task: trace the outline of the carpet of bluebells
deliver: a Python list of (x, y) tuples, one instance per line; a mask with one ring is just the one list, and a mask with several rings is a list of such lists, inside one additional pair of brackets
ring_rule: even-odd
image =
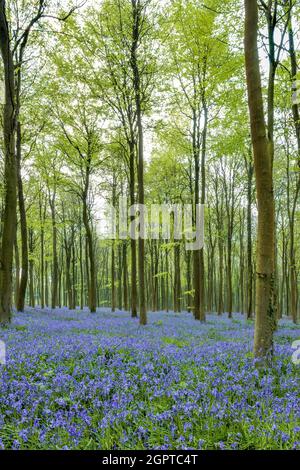
[(112, 313), (107, 309), (101, 309), (95, 314), (82, 311), (29, 309), (23, 314), (16, 314), (11, 325), (0, 332), (0, 339), (6, 342), (7, 364), (0, 366), (0, 449), (259, 449), (300, 449), (300, 397), (299, 378), (300, 366), (292, 363), (292, 342), (300, 337), (299, 328), (287, 320), (281, 321), (275, 339), (275, 358), (273, 367), (267, 371), (258, 370), (254, 365), (251, 351), (253, 339), (253, 324), (237, 313), (232, 320), (210, 314), (205, 325), (193, 320), (192, 314), (150, 313), (147, 327), (140, 327), (138, 321), (121, 311)]

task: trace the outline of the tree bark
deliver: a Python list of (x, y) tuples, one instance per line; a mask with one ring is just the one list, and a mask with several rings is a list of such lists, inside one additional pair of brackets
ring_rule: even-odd
[(180, 243), (179, 241), (174, 243), (174, 312), (180, 312), (181, 310), (181, 303), (180, 299), (181, 295), (181, 282), (180, 261)]
[(89, 307), (91, 312), (96, 312), (96, 278), (95, 265), (94, 252), (92, 231), (91, 231), (88, 214), (88, 210), (86, 200), (84, 197), (83, 202), (83, 222), (85, 227), (86, 233), (87, 246), (89, 265), (89, 278), (88, 295), (88, 299)]
[(5, 100), (3, 110), (3, 117), (4, 157), (4, 187), (5, 191), (4, 210), (2, 226), (2, 236), (0, 256), (0, 325), (11, 322), (12, 292), (12, 278), (13, 248), (16, 234), (16, 210), (17, 198), (16, 189), (17, 183), (16, 162), (15, 147), (16, 115), (14, 67), (13, 58), (10, 43), (9, 31), (6, 12), (5, 0), (0, 0), (0, 47), (4, 71)]
[(122, 246), (120, 242), (118, 245), (118, 309), (122, 311), (122, 275), (123, 265), (122, 250)]
[(40, 302), (42, 310), (45, 306), (45, 269), (44, 248), (44, 233), (45, 211), (45, 207), (43, 213), (42, 201), (40, 196), (39, 201), (39, 205), (40, 227)]
[(245, 159), (247, 175), (247, 304), (246, 309), (247, 313), (247, 320), (252, 318), (253, 309), (252, 305), (253, 299), (253, 272), (252, 249), (252, 213), (251, 209), (252, 203), (252, 185), (253, 175), (254, 169), (252, 159), (252, 149), (250, 149), (249, 154), (249, 160)]
[(35, 306), (34, 287), (34, 269), (33, 252), (34, 248), (33, 233), (33, 229), (29, 229), (29, 251), (30, 255), (29, 260), (29, 304), (32, 308), (33, 307)]
[(49, 202), (51, 211), (52, 229), (52, 274), (51, 307), (53, 309), (55, 309), (57, 305), (58, 285), (58, 266), (57, 243), (57, 236), (56, 217), (56, 213), (55, 202), (56, 196), (55, 189), (52, 197), (49, 193)]
[[(140, 0), (131, 0), (132, 6), (132, 18), (133, 22), (132, 33), (131, 64), (133, 75), (133, 82), (135, 97), (138, 135), (138, 202), (142, 208), (144, 204), (144, 166), (143, 135), (141, 100), (141, 95), (140, 72), (137, 57), (137, 50), (140, 38), (141, 16), (141, 5)], [(145, 326), (147, 323), (147, 318), (145, 296), (145, 270), (144, 266), (145, 256), (145, 247), (143, 235), (140, 234), (138, 241), (138, 260), (139, 282), (139, 302), (140, 324)], [(144, 214), (142, 210), (140, 214), (140, 221), (142, 226), (144, 226)]]
[[(136, 248), (136, 240), (131, 237), (130, 243), (131, 249), (131, 314), (132, 318), (137, 318), (137, 271)], [(130, 140), (129, 150), (130, 154), (129, 159), (130, 157), (130, 203), (132, 207), (135, 203), (135, 149), (134, 142)], [(131, 223), (134, 219), (134, 216), (131, 217)]]
[(114, 240), (112, 240), (111, 253), (111, 311), (114, 312), (115, 312), (116, 305), (116, 301), (115, 282), (115, 251)]
[(49, 305), (48, 287), (48, 261), (45, 261), (45, 304), (47, 308)]
[(21, 246), (21, 268), (20, 283), (16, 305), (18, 311), (23, 312), (25, 305), (25, 300), (28, 278), (28, 246), (27, 225), (27, 221), (25, 203), (23, 190), (23, 186), (21, 174), (21, 126), (19, 121), (17, 124), (17, 150), (16, 155), (17, 173), (18, 201), (20, 217)]
[[(296, 204), (300, 191), (300, 171), (299, 171), (297, 176), (296, 185), (296, 193), (292, 205), (291, 210), (288, 202), (288, 209), (290, 232), (290, 248), (289, 252), (290, 260), (290, 280), (291, 302), (291, 312), (294, 323), (298, 322), (297, 313), (297, 302), (298, 298), (297, 279), (297, 275), (295, 251), (295, 232), (294, 234)], [(289, 36), (289, 50), (291, 69), (291, 75), (293, 83), (296, 79), (298, 70), (296, 53), (294, 43), (294, 34), (292, 26), (292, 0), (289, 0), (289, 4), (290, 14), (288, 30)], [(293, 120), (297, 142), (298, 156), (298, 170), (300, 170), (300, 126), (299, 103), (295, 100), (293, 100), (292, 108)], [(290, 176), (288, 173), (288, 180)]]
[(254, 156), (254, 167), (255, 171), (258, 212), (257, 247), (256, 270), (256, 308), (254, 352), (259, 364), (267, 363), (273, 352), (273, 335), (275, 319), (275, 289), (274, 285), (275, 269), (275, 222), (272, 165), (272, 157), (267, 136), (264, 115), (257, 41), (258, 29), (258, 10), (257, 1), (245, 0), (245, 36), (244, 40), (246, 72), (248, 95), (248, 104), (250, 113), (251, 133)]
[[(15, 301), (16, 303), (19, 295), (20, 281), (20, 265), (19, 248), (18, 243), (17, 234), (16, 232), (15, 243), (15, 272), (16, 270), (15, 279)], [(17, 233), (17, 228), (16, 231)]]
[[(197, 135), (197, 118), (195, 109), (193, 109), (193, 133), (192, 138), (193, 142), (192, 145), (193, 149), (194, 169), (195, 174), (194, 187), (194, 224), (196, 227), (197, 213), (199, 202), (199, 178), (200, 174), (199, 155), (199, 147)], [(196, 320), (200, 320), (200, 254), (198, 249), (193, 250), (193, 276), (194, 298), (194, 316)]]
[(82, 237), (81, 224), (80, 222), (80, 226), (79, 245), (79, 254), (80, 274), (80, 307), (81, 311), (83, 309), (84, 301), (84, 281), (83, 262), (83, 258)]
[(127, 311), (128, 309), (128, 282), (127, 263), (127, 244), (125, 239), (123, 242), (123, 256), (122, 254), (123, 260), (123, 292), (124, 310)]
[[(205, 205), (206, 179), (205, 165), (206, 155), (207, 131), (208, 125), (208, 110), (205, 95), (205, 89), (203, 89), (202, 94), (202, 105), (204, 113), (204, 121), (202, 135), (201, 162), (201, 204)], [(204, 253), (204, 247), (201, 247), (199, 254), (199, 279), (200, 283), (199, 288), (199, 318), (201, 322), (205, 322), (206, 318), (205, 313), (205, 276)], [(204, 59), (204, 71), (206, 68), (206, 59)], [(204, 75), (205, 77), (205, 70)]]

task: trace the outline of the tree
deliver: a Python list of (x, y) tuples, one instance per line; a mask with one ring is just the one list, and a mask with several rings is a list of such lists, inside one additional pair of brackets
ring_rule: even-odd
[[(143, 2), (143, 0), (132, 0), (132, 32), (131, 55), (131, 60), (130, 60), (133, 76), (133, 83), (135, 99), (138, 135), (138, 202), (140, 206), (140, 224), (143, 228), (145, 225), (145, 216), (142, 208), (144, 205), (144, 152), (143, 135), (142, 112), (141, 84), (140, 69), (138, 57), (138, 48), (141, 44), (143, 31), (143, 23), (145, 20), (145, 9), (147, 2)], [(144, 326), (147, 322), (146, 306), (145, 295), (145, 268), (144, 264), (145, 252), (145, 247), (144, 236), (142, 232), (144, 228), (141, 229), (138, 244), (139, 288), (139, 303), (140, 323)]]
[(245, 36), (244, 40), (246, 72), (252, 143), (253, 147), (258, 215), (256, 271), (256, 292), (254, 353), (259, 362), (264, 363), (273, 355), (273, 338), (275, 307), (275, 217), (272, 166), (272, 154), (270, 150), (265, 123), (257, 41), (258, 31), (258, 8), (257, 1), (245, 0)]
[[(299, 103), (295, 99), (292, 104), (292, 112), (297, 144), (297, 151), (298, 155), (297, 160), (298, 171), (296, 171), (297, 175), (295, 194), (291, 205), (289, 200), (288, 201), (288, 213), (290, 229), (290, 280), (291, 302), (291, 312), (294, 323), (297, 323), (297, 299), (298, 295), (297, 288), (297, 275), (295, 249), (295, 217), (297, 200), (300, 193), (300, 122)], [(288, 5), (288, 26), (289, 50), (291, 77), (292, 84), (294, 84), (297, 77), (297, 72), (298, 68), (297, 59), (294, 42), (294, 34), (292, 22), (293, 1), (289, 0)], [(289, 187), (288, 189), (288, 199), (289, 199)], [(289, 158), (288, 160), (288, 168), (289, 166)]]
[(16, 205), (17, 201), (16, 194), (17, 175), (16, 166), (15, 141), (15, 135), (17, 122), (14, 67), (13, 55), (9, 33), (9, 27), (5, 0), (0, 0), (0, 46), (4, 72), (4, 76), (5, 100), (3, 110), (3, 123), (4, 145), (5, 158), (4, 181), (5, 199), (0, 257), (0, 324), (10, 322), (11, 316), (12, 274), (13, 250), (16, 234)]

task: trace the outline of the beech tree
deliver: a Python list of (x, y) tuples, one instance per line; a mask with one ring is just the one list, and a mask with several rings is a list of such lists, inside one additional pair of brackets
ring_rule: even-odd
[(273, 176), (272, 172), (273, 162), (273, 152), (269, 144), (265, 122), (257, 41), (258, 31), (258, 8), (257, 1), (245, 0), (245, 58), (249, 108), (250, 114), (251, 131), (254, 159), (258, 213), (256, 269), (256, 302), (255, 309), (256, 315), (254, 348), (255, 356), (263, 363), (273, 355), (273, 335), (275, 319), (275, 215), (273, 187)]
[(1, 0), (0, 5), (0, 44), (4, 73), (4, 95), (3, 118), (4, 152), (5, 157), (4, 170), (4, 189), (5, 195), (4, 212), (2, 222), (2, 236), (0, 256), (0, 322), (5, 323), (9, 322), (11, 318), (13, 248), (16, 235), (16, 205), (17, 201), (16, 194), (17, 175), (16, 166), (15, 139), (15, 133), (17, 124), (15, 82), (13, 53), (11, 45), (8, 20), (5, 0)]

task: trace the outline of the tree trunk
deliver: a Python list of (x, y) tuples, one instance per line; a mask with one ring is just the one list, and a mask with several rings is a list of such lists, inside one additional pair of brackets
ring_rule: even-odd
[(42, 310), (45, 306), (45, 268), (44, 247), (44, 229), (45, 215), (46, 205), (43, 212), (43, 210), (41, 196), (39, 199), (39, 206), (40, 228), (40, 302)]
[(16, 117), (15, 112), (15, 91), (14, 66), (12, 52), (10, 48), (10, 40), (5, 7), (5, 0), (0, 0), (0, 47), (3, 64), (4, 72), (5, 100), (3, 108), (3, 126), (4, 148), (4, 187), (5, 191), (4, 210), (2, 225), (2, 236), (0, 256), (0, 324), (5, 324), (11, 322), (12, 292), (12, 278), (13, 250), (16, 233), (16, 212), (17, 196), (16, 192), (17, 180), (16, 168), (15, 145)]
[(17, 234), (16, 232), (15, 243), (15, 290), (15, 301), (16, 303), (19, 295), (20, 281), (20, 265), (19, 248), (18, 243)]
[(29, 304), (32, 308), (33, 307), (35, 306), (34, 287), (34, 262), (32, 257), (33, 255), (34, 246), (33, 237), (33, 229), (29, 229), (29, 251), (30, 255), (29, 262)]
[[(115, 278), (115, 270), (116, 272), (115, 265), (115, 242), (116, 241), (112, 240), (111, 251), (111, 308), (112, 312), (115, 312), (116, 304), (116, 297)], [(112, 203), (115, 208), (116, 202), (116, 185), (115, 174), (113, 174), (113, 178), (112, 197)]]
[(81, 311), (83, 309), (84, 301), (84, 281), (83, 262), (83, 255), (82, 242), (82, 238), (81, 223), (80, 225), (80, 229), (79, 248), (79, 253), (80, 273), (80, 307)]
[(166, 285), (165, 302), (165, 309), (167, 313), (169, 310), (169, 252), (170, 251), (166, 250), (166, 270), (167, 274), (166, 281)]
[(47, 308), (49, 304), (48, 287), (48, 261), (46, 261), (45, 264), (45, 304)]
[[(230, 228), (229, 231), (227, 238), (227, 307), (228, 317), (232, 319), (232, 246)], [(230, 225), (230, 221), (229, 220), (228, 225)]]
[(57, 305), (58, 283), (58, 267), (57, 244), (57, 234), (56, 219), (55, 196), (55, 192), (51, 198), (49, 195), (49, 200), (51, 212), (52, 226), (52, 278), (51, 305), (51, 309), (55, 309)]
[(122, 310), (122, 267), (123, 269), (122, 262), (122, 246), (120, 242), (118, 245), (118, 309), (121, 310)]
[(190, 250), (187, 250), (186, 253), (186, 273), (187, 291), (188, 291), (187, 298), (187, 310), (189, 313), (192, 309), (191, 310), (192, 297), (190, 293), (192, 288), (191, 281), (191, 254)]
[(112, 241), (111, 254), (111, 311), (114, 312), (115, 312), (116, 302), (115, 283), (115, 251), (114, 240)]
[[(203, 88), (202, 95), (202, 105), (204, 113), (204, 121), (202, 135), (201, 161), (201, 204), (204, 205), (205, 203), (206, 177), (205, 169), (206, 151), (207, 134), (208, 120), (208, 110), (206, 102), (205, 94), (205, 90)], [(199, 318), (201, 322), (206, 322), (205, 309), (205, 276), (204, 253), (204, 247), (201, 247), (199, 254), (199, 276), (200, 280), (199, 293)], [(204, 71), (206, 67), (206, 58), (204, 65)], [(204, 74), (205, 77), (205, 71)]]
[[(144, 205), (144, 177), (143, 132), (142, 119), (141, 96), (140, 72), (137, 57), (137, 51), (140, 38), (141, 15), (140, 0), (132, 0), (132, 18), (133, 22), (132, 33), (131, 64), (133, 75), (133, 81), (135, 97), (138, 135), (138, 201), (141, 207)], [(147, 318), (145, 298), (145, 279), (144, 281), (145, 271), (144, 265), (145, 257), (145, 247), (143, 235), (140, 233), (138, 241), (138, 260), (139, 282), (139, 302), (140, 324), (145, 326), (147, 323)], [(140, 216), (140, 227), (144, 225), (144, 214), (142, 209)]]
[(253, 294), (253, 272), (252, 249), (252, 213), (251, 209), (252, 201), (252, 187), (253, 173), (254, 169), (252, 161), (252, 151), (250, 148), (249, 155), (249, 161), (246, 160), (247, 176), (247, 304), (246, 308), (247, 312), (247, 319), (251, 319), (253, 307), (252, 308)]
[(252, 0), (245, 0), (245, 39), (244, 37), (246, 71), (252, 142), (254, 154), (254, 167), (255, 171), (258, 214), (256, 273), (256, 309), (254, 351), (255, 357), (259, 359), (259, 363), (266, 363), (273, 353), (273, 338), (275, 311), (274, 291), (275, 261), (275, 229), (272, 158), (267, 137), (264, 115), (257, 41), (258, 29), (258, 9), (257, 2)]
[(89, 307), (91, 312), (96, 312), (96, 278), (95, 265), (94, 252), (92, 232), (90, 226), (88, 215), (88, 210), (86, 201), (84, 198), (83, 203), (83, 222), (85, 227), (86, 233), (87, 244), (89, 264), (89, 284), (88, 295)]
[[(136, 240), (131, 237), (130, 243), (131, 249), (131, 314), (132, 318), (137, 318), (137, 271), (136, 248)], [(134, 143), (132, 140), (130, 143), (130, 204), (133, 205), (135, 204), (135, 173), (134, 169), (135, 161)], [(134, 219), (134, 216), (131, 217), (131, 223)]]
[[(87, 234), (85, 237), (85, 264), (86, 282), (86, 296), (85, 294), (86, 305), (90, 304), (89, 303), (89, 295), (90, 277), (89, 262), (88, 245)], [(106, 284), (107, 286), (107, 281)]]
[(180, 300), (181, 294), (181, 283), (180, 262), (180, 242), (176, 242), (175, 244), (174, 242), (174, 312), (180, 312), (181, 310), (181, 304)]
[[(296, 203), (300, 190), (300, 172), (298, 172), (296, 184), (296, 192), (291, 210), (289, 205), (288, 209), (290, 232), (290, 248), (289, 252), (290, 258), (290, 280), (291, 302), (291, 312), (294, 323), (298, 322), (297, 313), (297, 300), (298, 296), (297, 287), (297, 275), (295, 251), (295, 236), (294, 231), (295, 217)], [(291, 75), (293, 83), (296, 79), (298, 70), (296, 53), (294, 45), (294, 34), (292, 26), (292, 0), (289, 1), (290, 15), (290, 19), (288, 28), (289, 36), (289, 50), (291, 69)], [(297, 141), (298, 157), (298, 171), (300, 168), (300, 124), (299, 105), (297, 100), (293, 100), (292, 109), (295, 132)], [(288, 173), (288, 179), (290, 176)]]
[(224, 260), (223, 262), (224, 257), (223, 252), (224, 252), (223, 245), (223, 240), (221, 236), (219, 234), (218, 242), (219, 262), (219, 276), (218, 297), (218, 307), (217, 311), (218, 315), (222, 314), (224, 310), (224, 306), (223, 287), (223, 272)]
[[(197, 118), (195, 110), (193, 110), (193, 147), (194, 169), (195, 173), (194, 190), (194, 225), (196, 226), (197, 215), (199, 204), (199, 176), (200, 172), (199, 159), (199, 149), (197, 141)], [(200, 257), (200, 253), (198, 249), (193, 250), (193, 276), (194, 298), (194, 315), (196, 320), (200, 320)]]
[(17, 158), (16, 160), (17, 164), (17, 175), (18, 195), (18, 199), (20, 218), (21, 247), (21, 268), (20, 283), (17, 301), (16, 304), (17, 310), (22, 312), (24, 311), (26, 290), (27, 289), (28, 275), (28, 251), (27, 228), (27, 221), (24, 197), (22, 180), (21, 173), (21, 127), (19, 121), (17, 124), (17, 150), (16, 154)]
[(238, 311), (242, 314), (244, 314), (244, 284), (245, 286), (244, 279), (244, 226), (245, 220), (244, 213), (245, 215), (244, 208), (241, 208), (240, 217), (240, 221), (239, 219), (240, 224), (239, 253), (240, 266), (239, 281), (239, 288), (237, 291), (239, 295), (239, 306)]
[(123, 292), (124, 310), (127, 311), (128, 309), (128, 282), (127, 263), (127, 247), (126, 240), (124, 240), (123, 243)]

